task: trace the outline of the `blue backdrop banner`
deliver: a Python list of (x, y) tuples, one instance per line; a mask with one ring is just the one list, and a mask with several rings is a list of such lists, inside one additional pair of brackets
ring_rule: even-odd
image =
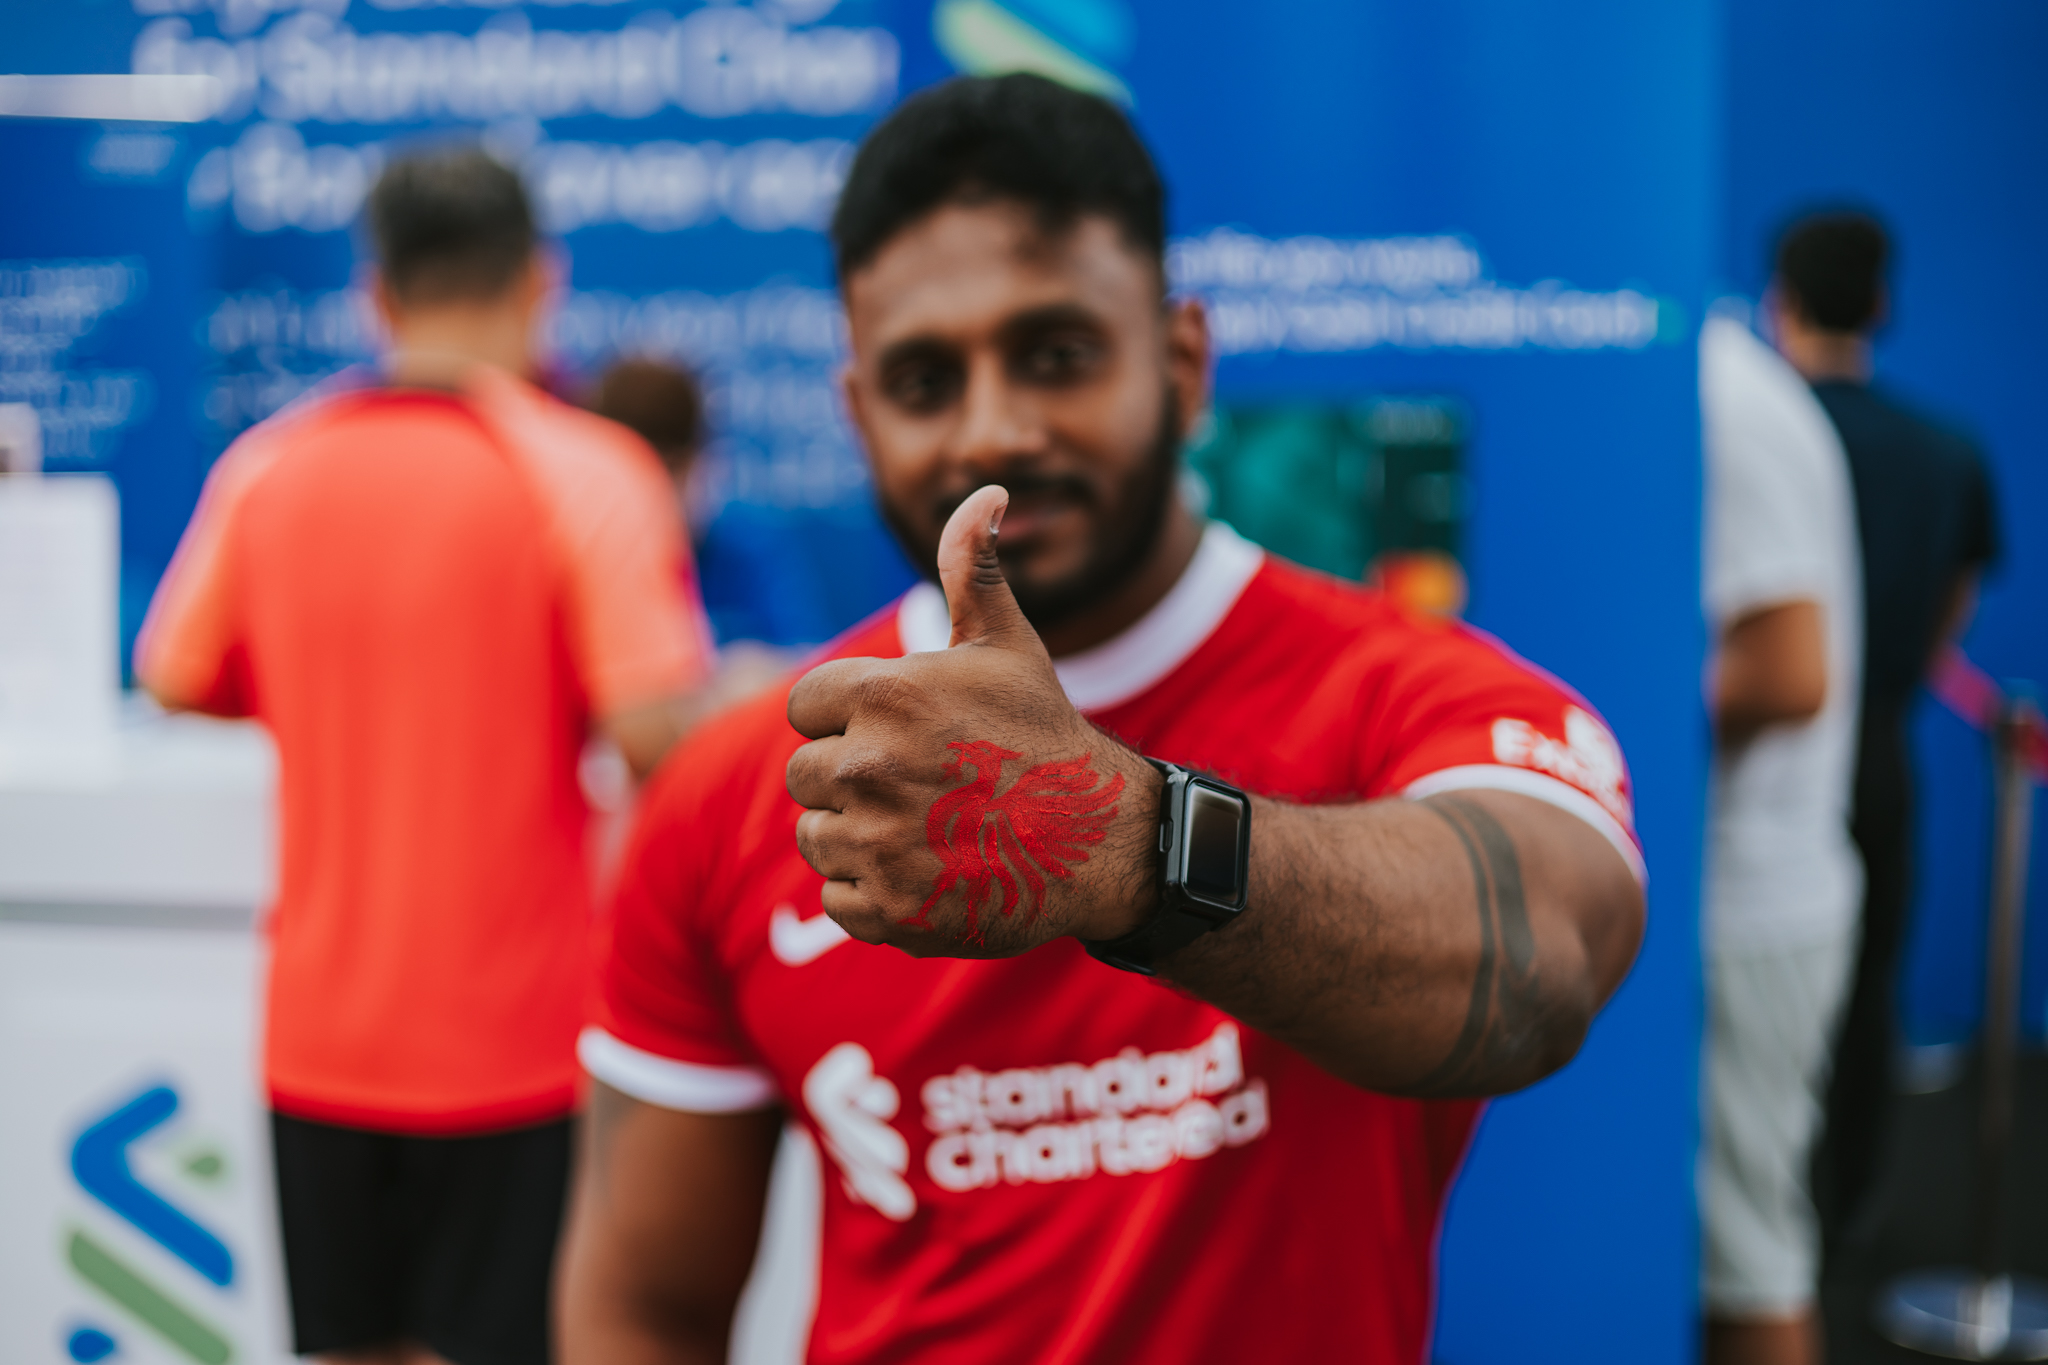
[(214, 456), (239, 432), (368, 349), (348, 227), (379, 167), (410, 140), (461, 129), (523, 168), (570, 267), (554, 345), (565, 385), (622, 352), (677, 356), (704, 372), (716, 436), (699, 489), (704, 586), (722, 637), (822, 640), (902, 589), (910, 572), (883, 532), (832, 386), (842, 327), (821, 228), (861, 132), (906, 91), (956, 72), (1034, 67), (1124, 102), (1170, 179), (1173, 285), (1209, 301), (1224, 404), (1344, 406), (1415, 398), (1460, 416), (1462, 479), (1454, 488), (1475, 622), (1577, 687), (1610, 719), (1633, 764), (1653, 890), (1644, 958), (1576, 1062), (1554, 1080), (1493, 1106), (1458, 1190), (1446, 1238), (1438, 1357), (1445, 1362), (1682, 1362), (1694, 1353), (1698, 847), (1704, 767), (1697, 581), (1699, 472), (1693, 335), (1718, 258), (1719, 8), (1706, 0), (1532, 8), (1502, 0), (1309, 0), (1279, 8), (1193, 0), (754, 0), (750, 3), (505, 3), (451, 0), (104, 0), (87, 6), (10, 6), (0, 25), (10, 64), (24, 71), (201, 73), (218, 77), (212, 116), (187, 126), (0, 123), (16, 208), (0, 217), (0, 398), (35, 402), (49, 428), (51, 468), (111, 470), (124, 493), (125, 618), (131, 634)]

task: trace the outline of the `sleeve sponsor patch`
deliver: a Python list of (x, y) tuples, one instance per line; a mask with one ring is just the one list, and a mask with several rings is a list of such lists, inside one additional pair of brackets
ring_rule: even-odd
[(1526, 720), (1507, 716), (1492, 723), (1492, 749), (1497, 762), (1547, 773), (1589, 794), (1624, 826), (1632, 828), (1632, 802), (1627, 789), (1627, 771), (1619, 745), (1605, 725), (1581, 707), (1567, 706), (1563, 712), (1564, 739), (1548, 736)]

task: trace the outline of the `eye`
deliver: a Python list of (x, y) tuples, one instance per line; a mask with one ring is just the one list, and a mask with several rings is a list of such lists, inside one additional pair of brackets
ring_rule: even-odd
[(936, 411), (955, 401), (961, 389), (961, 371), (958, 365), (938, 358), (920, 359), (906, 361), (890, 368), (884, 378), (884, 389), (893, 402), (912, 412), (927, 413)]
[(1018, 356), (1017, 367), (1023, 378), (1033, 383), (1056, 385), (1079, 381), (1094, 371), (1100, 364), (1105, 349), (1094, 338), (1075, 334), (1060, 334), (1037, 339), (1025, 347)]

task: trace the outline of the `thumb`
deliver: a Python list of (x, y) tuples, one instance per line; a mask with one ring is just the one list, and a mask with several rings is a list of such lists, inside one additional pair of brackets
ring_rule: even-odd
[(1010, 497), (1005, 488), (989, 484), (970, 494), (951, 516), (942, 533), (936, 558), (941, 587), (952, 619), (950, 646), (973, 642), (1003, 644), (1018, 636), (1036, 642), (1036, 635), (1025, 620), (1002, 574), (997, 555), (998, 530)]

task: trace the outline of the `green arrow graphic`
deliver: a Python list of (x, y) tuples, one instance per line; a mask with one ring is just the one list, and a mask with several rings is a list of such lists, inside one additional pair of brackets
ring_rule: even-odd
[(73, 1229), (68, 1248), (68, 1260), (77, 1273), (201, 1365), (226, 1365), (233, 1355), (227, 1338), (204, 1324), (82, 1231)]

